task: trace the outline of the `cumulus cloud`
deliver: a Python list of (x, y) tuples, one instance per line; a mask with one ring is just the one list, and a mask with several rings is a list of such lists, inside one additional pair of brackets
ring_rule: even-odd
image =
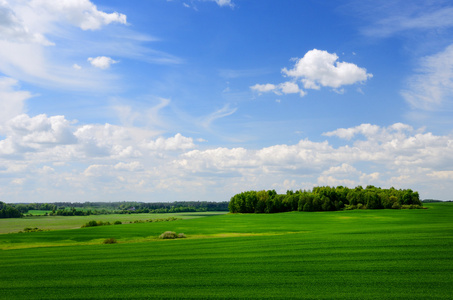
[(329, 53), (326, 51), (314, 49), (305, 54), (303, 58), (297, 60), (293, 69), (282, 69), (282, 73), (288, 76), (301, 80), (305, 89), (319, 89), (319, 86), (338, 88), (345, 85), (349, 85), (360, 82), (364, 82), (374, 75), (367, 73), (366, 69), (358, 67), (357, 65), (351, 63), (338, 61), (339, 57), (334, 53)]
[(269, 84), (257, 84), (253, 86), (249, 87), (253, 90), (259, 92), (267, 92), (274, 91), (277, 87), (276, 85), (267, 83)]
[(185, 150), (190, 149), (195, 147), (194, 143), (192, 138), (184, 137), (179, 133), (172, 137), (166, 139), (161, 137), (160, 137), (155, 140), (146, 143), (146, 147), (151, 150), (166, 150), (170, 151), (181, 150)]
[(305, 89), (313, 89), (318, 90), (322, 87), (329, 87), (339, 94), (344, 94), (344, 89), (340, 87), (357, 83), (363, 83), (374, 75), (352, 63), (338, 61), (339, 57), (335, 53), (331, 53), (321, 50), (314, 49), (307, 52), (302, 59), (292, 59), (296, 61), (293, 69), (282, 68), (282, 72), (284, 76), (291, 77), (293, 81), (288, 81), (277, 85), (273, 84), (257, 84), (249, 88), (260, 93), (269, 92), (289, 94), (299, 93), (302, 98), (307, 93), (295, 82), (299, 81)]
[(447, 107), (453, 110), (453, 43), (443, 51), (434, 55), (421, 59), (419, 67), (416, 74), (410, 77), (407, 81), (407, 88), (400, 93), (412, 107), (412, 108), (426, 110), (438, 110)]
[[(288, 188), (310, 188), (316, 185), (341, 185), (350, 186), (371, 184), (385, 187), (412, 188), (421, 192), (422, 197), (449, 197), (449, 183), (453, 175), (453, 137), (448, 135), (438, 135), (401, 123), (384, 127), (371, 124), (362, 124), (348, 128), (338, 128), (324, 133), (325, 141), (301, 140), (293, 144), (278, 144), (260, 148), (234, 147), (198, 147), (195, 139), (178, 133), (168, 136), (157, 135), (155, 131), (134, 127), (133, 120), (122, 125), (104, 124), (79, 124), (62, 116), (50, 116), (44, 115), (30, 116), (17, 109), (18, 114), (5, 121), (0, 142), (0, 180), (0, 196), (18, 202), (22, 196), (37, 202), (43, 194), (29, 187), (34, 186), (46, 186), (45, 194), (57, 197), (53, 201), (66, 194), (68, 201), (80, 201), (80, 197), (92, 201), (105, 199), (107, 194), (110, 201), (128, 200), (133, 197), (142, 201), (149, 200), (149, 195), (163, 195), (165, 200), (195, 200), (206, 199), (213, 194), (220, 195), (219, 200), (227, 200), (235, 193), (246, 190), (274, 188), (283, 193)], [(18, 94), (15, 80), (3, 78), (0, 82), (0, 90), (22, 102), (31, 94)], [(336, 137), (343, 139), (344, 145), (336, 147), (328, 139)], [(168, 101), (162, 100), (157, 110), (168, 105)], [(232, 110), (226, 109), (216, 115), (225, 114)], [(290, 84), (287, 91), (297, 91)], [(33, 190), (33, 194), (27, 194), (27, 190)]]
[(10, 141), (14, 145), (16, 149), (21, 149), (35, 151), (44, 148), (51, 147), (54, 145), (62, 145), (75, 143), (76, 139), (72, 131), (70, 122), (63, 117), (65, 116), (56, 116), (48, 117), (44, 114), (33, 117), (30, 117), (25, 114), (21, 114), (12, 119), (7, 122), (7, 132), (8, 132), (6, 141)]
[(104, 70), (109, 68), (112, 64), (115, 64), (119, 62), (120, 61), (116, 61), (109, 57), (103, 56), (99, 56), (94, 58), (90, 57), (86, 60), (93, 66)]
[(250, 89), (259, 93), (273, 92), (277, 95), (286, 94), (292, 94), (299, 93), (302, 98), (306, 93), (301, 89), (297, 83), (288, 81), (289, 82), (285, 82), (278, 85), (270, 84), (257, 84), (253, 86), (251, 86)]

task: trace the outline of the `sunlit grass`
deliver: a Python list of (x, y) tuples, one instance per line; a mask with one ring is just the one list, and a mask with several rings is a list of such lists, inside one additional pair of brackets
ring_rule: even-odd
[[(40, 248), (31, 248), (0, 251), (0, 285), (4, 299), (88, 299), (111, 298), (131, 299), (156, 298), (219, 298), (230, 299), (259, 298), (355, 299), (448, 299), (453, 293), (453, 221), (453, 204), (433, 204), (426, 210), (390, 210), (276, 214), (270, 215), (229, 215), (156, 223), (141, 223), (66, 230), (0, 235), (0, 244), (33, 247), (39, 244)], [(188, 236), (184, 239), (161, 240), (157, 237), (165, 231), (183, 232)], [(108, 238), (117, 240), (117, 244), (102, 244)]]

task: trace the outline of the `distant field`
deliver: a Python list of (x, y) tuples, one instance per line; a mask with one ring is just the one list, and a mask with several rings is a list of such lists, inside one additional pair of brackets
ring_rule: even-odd
[[(0, 251), (0, 299), (86, 299), (115, 298), (124, 299), (163, 298), (210, 298), (239, 299), (250, 298), (363, 299), (451, 299), (453, 291), (453, 203), (426, 204), (428, 210), (361, 210), (334, 212), (233, 215), (229, 214), (159, 223), (142, 223), (29, 233), (0, 235), (0, 248), (9, 250)], [(157, 240), (158, 235), (167, 230), (184, 232), (189, 238), (177, 240)], [(111, 245), (103, 245), (102, 240), (115, 237), (120, 243)]]
[(53, 212), (50, 210), (30, 210), (25, 214), (31, 214), (35, 216), (43, 216), (47, 213)]
[[(228, 213), (226, 212), (189, 212), (185, 213), (181, 213), (177, 214), (173, 213), (157, 214), (117, 214), (101, 215), (79, 216), (50, 216), (36, 215), (32, 217), (26, 217), (14, 219), (0, 219), (0, 234), (17, 232), (22, 230), (27, 227), (35, 228), (36, 227), (40, 229), (47, 230), (75, 229), (92, 220), (107, 222), (107, 221), (112, 223), (118, 220), (124, 222), (132, 222), (136, 220), (143, 220), (172, 217), (173, 216), (185, 219), (196, 218), (204, 216), (209, 216)], [(45, 211), (34, 211), (37, 212), (47, 212)]]

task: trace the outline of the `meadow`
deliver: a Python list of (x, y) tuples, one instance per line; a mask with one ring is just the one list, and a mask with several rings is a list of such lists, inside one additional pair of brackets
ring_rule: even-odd
[[(207, 298), (242, 299), (246, 298), (275, 299), (451, 299), (453, 294), (453, 203), (448, 203), (424, 204), (429, 209), (409, 210), (361, 210), (326, 212), (294, 212), (274, 214), (221, 214), (168, 222), (140, 223), (0, 235), (0, 299), (80, 299)], [(167, 230), (185, 233), (187, 239), (159, 240), (158, 235)], [(119, 243), (106, 245), (101, 242), (108, 238), (115, 238)], [(100, 220), (100, 216), (90, 216), (89, 220)], [(2, 222), (1, 227), (8, 227), (8, 222)], [(134, 215), (131, 219), (144, 219)], [(72, 217), (60, 217), (69, 221)], [(118, 215), (110, 216), (114, 221)]]

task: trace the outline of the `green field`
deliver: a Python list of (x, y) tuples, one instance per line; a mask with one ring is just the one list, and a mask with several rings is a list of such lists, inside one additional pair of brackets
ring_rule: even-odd
[(26, 213), (25, 213), (26, 215), (30, 214), (34, 216), (43, 216), (47, 213), (48, 214), (52, 212), (51, 210), (30, 210)]
[(112, 223), (118, 220), (124, 222), (132, 222), (136, 220), (144, 220), (174, 217), (186, 219), (223, 214), (227, 212), (188, 212), (179, 214), (173, 213), (157, 214), (153, 213), (147, 214), (115, 214), (101, 215), (79, 216), (38, 216), (10, 219), (0, 219), (0, 234), (17, 232), (22, 230), (27, 227), (35, 228), (36, 227), (40, 229), (47, 230), (74, 229), (78, 229), (84, 224), (92, 220), (107, 222), (111, 222)]
[[(167, 222), (127, 224), (29, 233), (0, 234), (0, 291), (0, 299), (96, 299), (207, 298), (242, 299), (246, 298), (369, 299), (453, 299), (453, 203), (448, 203), (425, 204), (427, 210), (365, 210), (307, 213), (297, 212), (277, 214), (226, 214)], [(158, 235), (167, 230), (186, 233), (188, 239), (158, 240)], [(118, 240), (118, 244), (104, 245), (101, 241), (112, 237)], [(90, 216), (89, 220), (100, 220), (100, 216)], [(0, 224), (7, 227), (11, 219)], [(61, 217), (66, 220), (79, 217)]]

